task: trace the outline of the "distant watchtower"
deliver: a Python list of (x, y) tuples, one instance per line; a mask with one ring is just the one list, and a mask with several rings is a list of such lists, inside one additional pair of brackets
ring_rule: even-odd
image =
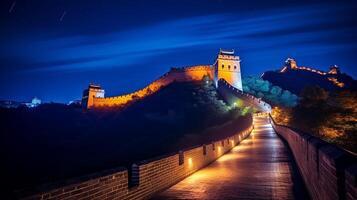
[(82, 102), (82, 107), (86, 109), (92, 107), (94, 103), (94, 99), (95, 97), (104, 98), (105, 91), (100, 87), (102, 86), (98, 85), (90, 84), (88, 88), (83, 91)]
[(332, 65), (334, 66), (331, 66), (328, 72), (328, 74), (335, 74), (333, 75), (341, 73), (339, 67), (336, 65)]
[(223, 79), (236, 88), (240, 90), (243, 90), (242, 85), (241, 75), (240, 64), (240, 60), (239, 56), (235, 56), (234, 54), (234, 50), (227, 51), (225, 50), (220, 49), (220, 51), (217, 58), (215, 68), (215, 80), (216, 84), (219, 79)]
[(297, 69), (298, 67), (297, 68), (297, 64), (295, 60), (296, 59), (290, 58), (288, 58), (285, 62), (285, 66), (286, 66), (290, 69)]

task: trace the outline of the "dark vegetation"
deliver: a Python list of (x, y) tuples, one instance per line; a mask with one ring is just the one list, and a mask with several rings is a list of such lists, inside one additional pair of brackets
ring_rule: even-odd
[(6, 183), (8, 192), (20, 188), (32, 187), (39, 184), (67, 179), (121, 166), (129, 166), (134, 162), (176, 151), (183, 148), (204, 143), (230, 135), (249, 126), (251, 119), (250, 115), (242, 116), (239, 109), (229, 109), (220, 98), (211, 81), (194, 83), (174, 83), (166, 87), (142, 100), (138, 100), (126, 108), (108, 109), (101, 109), (84, 112), (78, 107), (59, 104), (45, 104), (33, 109), (26, 108), (8, 109), (0, 109), (1, 125), (0, 124), (2, 161), (1, 172), (2, 182)]
[[(328, 91), (341, 91), (346, 90), (357, 91), (357, 81), (348, 75), (344, 73), (337, 74), (333, 75), (332, 74), (322, 75), (308, 71), (302, 70), (288, 70), (282, 74), (278, 71), (268, 71), (263, 74), (262, 79), (266, 80), (273, 84), (273, 85), (280, 86), (282, 89), (287, 90), (295, 94), (300, 94), (305, 87), (310, 86), (318, 85), (322, 88)], [(339, 81), (345, 83), (343, 88), (338, 87), (329, 80), (329, 78), (335, 78)]]
[(355, 92), (346, 90), (342, 91), (329, 92), (318, 86), (310, 86), (303, 89), (300, 95), (300, 101), (296, 107), (292, 108), (277, 107), (273, 109), (273, 116), (277, 122), (312, 134), (334, 144), (351, 151), (357, 153), (357, 93)]
[[(276, 71), (268, 71), (263, 74), (262, 79), (266, 80), (275, 85), (299, 95), (296, 106), (292, 107), (283, 103), (273, 104), (276, 106), (273, 110), (273, 116), (278, 123), (289, 126), (314, 135), (324, 140), (356, 153), (357, 153), (357, 81), (345, 73), (329, 74), (323, 75), (305, 70), (293, 70), (289, 69), (284, 72)], [(333, 80), (338, 81), (343, 86), (337, 84)], [(265, 88), (263, 84), (259, 84), (263, 86), (257, 88)]]
[(265, 101), (272, 105), (282, 105), (288, 107), (292, 107), (296, 105), (298, 99), (297, 95), (294, 94), (287, 90), (285, 90), (280, 87), (276, 85), (274, 85), (268, 81), (258, 77), (252, 76), (247, 76), (242, 79), (243, 86), (243, 91), (248, 93), (258, 98), (262, 98)]

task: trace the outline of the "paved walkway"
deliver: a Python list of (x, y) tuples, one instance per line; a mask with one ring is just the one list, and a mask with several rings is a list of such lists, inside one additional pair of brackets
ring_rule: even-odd
[(223, 156), (207, 167), (195, 173), (167, 190), (156, 196), (152, 199), (309, 199), (301, 178), (293, 162), (293, 158), (285, 145), (272, 128), (268, 121), (268, 117), (254, 117), (255, 128), (249, 137), (243, 141), (230, 152)]

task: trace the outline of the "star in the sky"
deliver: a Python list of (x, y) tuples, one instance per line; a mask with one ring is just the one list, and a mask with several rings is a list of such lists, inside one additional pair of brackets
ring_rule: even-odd
[(9, 13), (11, 13), (13, 11), (16, 4), (16, 1), (14, 1), (11, 5), (9, 9)]
[(65, 12), (67, 11), (64, 11), (61, 16), (59, 20), (62, 21), (67, 13)]

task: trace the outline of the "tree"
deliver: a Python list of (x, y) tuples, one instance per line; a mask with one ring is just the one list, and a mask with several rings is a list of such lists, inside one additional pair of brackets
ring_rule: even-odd
[(289, 91), (288, 90), (284, 90), (281, 96), (281, 103), (286, 106), (291, 107), (295, 106), (296, 105), (297, 97), (297, 96), (293, 94)]
[(282, 89), (278, 86), (273, 86), (270, 91), (270, 93), (276, 96), (279, 96), (281, 93)]
[(268, 92), (269, 90), (269, 82), (259, 78), (255, 78), (255, 82), (256, 90), (264, 92)]
[(301, 100), (300, 105), (304, 107), (310, 107), (319, 106), (325, 103), (327, 99), (329, 96), (327, 91), (318, 86), (307, 86), (302, 90), (301, 95), (300, 94)]
[[(259, 77), (249, 76), (243, 78), (243, 91), (248, 93), (254, 96), (261, 98), (266, 101), (273, 104), (286, 106), (291, 107), (295, 106), (297, 103), (297, 96), (288, 91), (283, 91), (281, 87), (277, 86), (273, 86), (269, 81), (264, 80)], [(282, 95), (282, 90), (284, 95), (283, 97)]]
[(308, 86), (303, 89), (300, 96), (300, 100), (297, 106), (293, 110), (293, 114), (292, 125), (307, 132), (310, 132), (319, 135), (319, 131), (320, 127), (324, 125), (330, 119), (332, 114), (330, 109), (327, 105), (326, 101), (328, 97), (328, 93), (323, 89), (317, 86)]

